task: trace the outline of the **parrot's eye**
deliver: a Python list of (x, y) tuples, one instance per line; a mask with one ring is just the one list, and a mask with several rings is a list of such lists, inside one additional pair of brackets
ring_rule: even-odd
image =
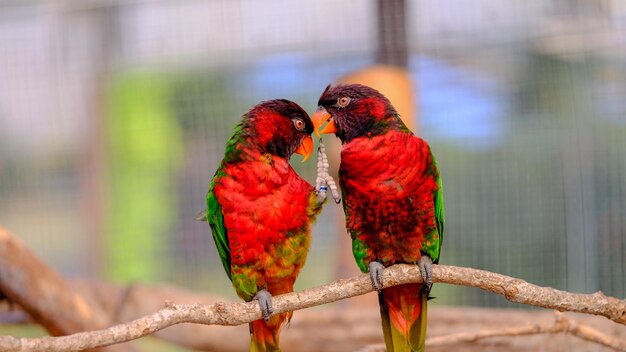
[(293, 121), (295, 128), (299, 131), (304, 131), (304, 125), (305, 125), (304, 121), (303, 121), (299, 119), (294, 119)]
[(340, 98), (337, 100), (337, 104), (339, 107), (343, 107), (347, 106), (350, 103), (351, 99), (350, 97), (345, 96)]

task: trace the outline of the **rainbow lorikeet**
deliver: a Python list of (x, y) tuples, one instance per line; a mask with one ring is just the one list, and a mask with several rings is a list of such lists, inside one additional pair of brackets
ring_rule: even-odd
[(291, 292), (298, 274), (305, 262), (310, 243), (310, 225), (320, 211), (325, 197), (319, 198), (316, 189), (299, 176), (289, 164), (292, 153), (302, 154), (306, 160), (311, 153), (313, 146), (312, 138), (313, 126), (311, 119), (299, 105), (290, 101), (281, 99), (263, 102), (253, 107), (235, 128), (233, 135), (227, 143), (225, 155), (212, 180), (207, 196), (208, 209), (206, 215), (224, 268), (238, 295), (245, 301), (258, 300), (264, 319), (251, 322), (251, 351), (279, 351), (279, 329), (293, 313), (272, 314), (271, 296)]
[[(370, 273), (374, 287), (378, 290), (384, 336), (388, 351), (424, 351), (426, 324), (426, 303), (432, 283), (432, 263), (438, 263), (444, 228), (444, 205), (441, 180), (436, 162), (428, 144), (409, 130), (404, 124), (389, 100), (376, 90), (362, 85), (339, 85), (334, 87), (328, 86), (319, 99), (318, 108), (312, 117), (316, 132), (323, 126), (321, 133), (333, 133), (342, 141), (341, 160), (339, 175), (343, 195), (347, 229), (352, 239), (353, 254), (361, 271)], [(383, 268), (398, 263), (418, 264), (425, 282), (383, 288), (382, 275)]]

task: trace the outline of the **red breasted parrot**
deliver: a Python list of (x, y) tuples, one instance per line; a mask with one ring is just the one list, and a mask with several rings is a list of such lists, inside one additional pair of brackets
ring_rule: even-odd
[[(319, 99), (317, 111), (312, 115), (316, 133), (334, 133), (342, 142), (339, 182), (343, 195), (347, 229), (352, 239), (352, 250), (358, 266), (362, 272), (369, 272), (374, 286), (379, 292), (379, 301), (386, 346), (388, 351), (424, 351), (426, 324), (426, 303), (432, 283), (432, 263), (438, 263), (444, 230), (444, 204), (441, 180), (437, 164), (429, 146), (424, 140), (414, 135), (404, 124), (389, 100), (376, 90), (365, 85), (348, 85), (328, 86)], [(383, 288), (382, 275), (383, 268), (398, 263), (418, 264), (425, 282)]]
[(304, 155), (305, 161), (312, 152), (313, 142), (310, 135), (313, 131), (313, 124), (307, 113), (297, 103), (280, 99), (263, 102), (255, 106), (244, 115), (227, 144), (225, 155), (211, 182), (207, 197), (206, 219), (209, 223), (223, 266), (239, 297), (246, 301), (258, 300), (264, 319), (251, 322), (251, 351), (279, 351), (279, 329), (293, 313), (272, 314), (271, 296), (291, 292), (298, 274), (305, 262), (310, 243), (310, 225), (320, 211), (323, 201), (317, 199), (315, 188), (299, 176), (289, 164), (292, 153)]

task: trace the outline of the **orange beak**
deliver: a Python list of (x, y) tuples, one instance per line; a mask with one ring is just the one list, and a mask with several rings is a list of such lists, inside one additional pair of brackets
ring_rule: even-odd
[[(320, 134), (328, 134), (337, 132), (337, 127), (332, 117), (326, 110), (326, 109), (320, 106), (315, 112), (312, 117), (312, 121), (314, 126), (314, 130), (317, 136), (321, 138)], [(319, 129), (325, 122), (328, 122), (320, 132)]]
[(313, 148), (313, 140), (310, 136), (306, 136), (302, 141), (301, 143), (295, 151), (295, 153), (302, 155), (303, 155), (304, 158), (302, 162), (305, 162), (310, 156), (312, 152)]

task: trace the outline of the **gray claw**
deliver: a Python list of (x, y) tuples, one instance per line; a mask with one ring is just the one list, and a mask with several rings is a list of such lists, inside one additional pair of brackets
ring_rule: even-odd
[(423, 253), (418, 261), (418, 266), (424, 282), (424, 288), (426, 293), (429, 293), (432, 287), (433, 282), (432, 281), (432, 269), (433, 263), (431, 257)]
[(266, 290), (259, 290), (255, 295), (252, 300), (258, 300), (261, 311), (265, 322), (269, 321), (270, 317), (273, 313), (272, 302), (272, 297), (270, 293)]
[(372, 283), (375, 289), (379, 292), (381, 291), (383, 287), (383, 283), (382, 276), (384, 268), (383, 264), (377, 261), (373, 261), (368, 265), (370, 277), (372, 281)]

